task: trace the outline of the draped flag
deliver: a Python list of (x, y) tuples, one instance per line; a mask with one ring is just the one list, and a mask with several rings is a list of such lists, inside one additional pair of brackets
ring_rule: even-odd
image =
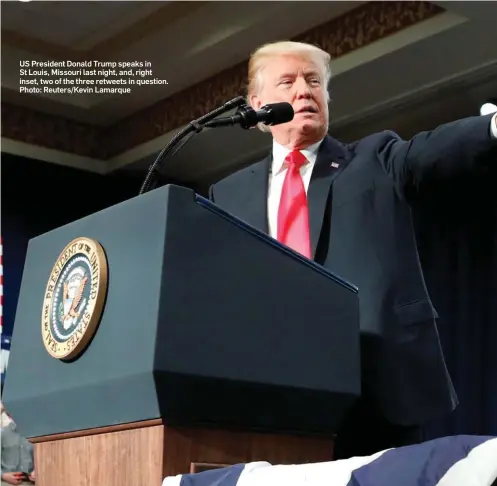
[(355, 457), (350, 459), (319, 463), (296, 465), (272, 465), (267, 462), (255, 462), (205, 471), (194, 474), (185, 474), (164, 478), (163, 486), (335, 486), (497, 486), (497, 438), (493, 437), (461, 435), (437, 439), (416, 445), (385, 450), (368, 457)]

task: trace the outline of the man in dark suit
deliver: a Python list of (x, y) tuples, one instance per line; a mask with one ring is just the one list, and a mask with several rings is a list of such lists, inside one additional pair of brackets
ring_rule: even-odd
[(368, 455), (387, 448), (411, 444), (421, 440), (420, 426), (429, 420), (451, 412), (458, 402), (443, 356), (435, 322), (437, 315), (426, 288), (418, 256), (410, 207), (425, 182), (438, 179), (442, 180), (465, 171), (475, 170), (489, 160), (488, 154), (497, 146), (497, 119), (493, 115), (470, 118), (441, 126), (432, 131), (421, 133), (406, 142), (390, 130), (375, 134), (351, 144), (343, 144), (328, 135), (328, 89), (330, 56), (319, 48), (302, 43), (282, 42), (263, 46), (254, 53), (249, 64), (249, 102), (256, 110), (267, 103), (290, 102), (296, 114), (291, 122), (269, 128), (273, 138), (273, 149), (267, 158), (222, 180), (211, 187), (209, 196), (216, 204), (358, 286), (361, 316), (362, 396), (338, 431), (335, 449), (335, 458)]

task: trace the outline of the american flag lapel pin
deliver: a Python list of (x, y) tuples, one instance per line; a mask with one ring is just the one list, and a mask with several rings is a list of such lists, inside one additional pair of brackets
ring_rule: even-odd
[(335, 168), (339, 168), (339, 164), (336, 162), (332, 162), (331, 165), (331, 167)]

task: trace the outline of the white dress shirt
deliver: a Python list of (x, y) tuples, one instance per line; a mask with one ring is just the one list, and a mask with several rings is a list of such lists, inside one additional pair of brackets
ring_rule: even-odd
[[(285, 176), (287, 171), (288, 165), (285, 161), (286, 158), (291, 151), (273, 140), (273, 160), (269, 179), (268, 192), (268, 217), (269, 235), (277, 240), (277, 229), (278, 211), (283, 184)], [(322, 140), (301, 151), (308, 161), (300, 167), (300, 173), (302, 177), (306, 193), (308, 189), (312, 173), (316, 160), (319, 147)]]

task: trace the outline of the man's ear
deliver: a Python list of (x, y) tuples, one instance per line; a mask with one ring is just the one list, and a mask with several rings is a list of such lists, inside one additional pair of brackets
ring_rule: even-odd
[(249, 103), (251, 107), (255, 110), (260, 110), (262, 103), (260, 99), (257, 95), (253, 94), (249, 96)]

